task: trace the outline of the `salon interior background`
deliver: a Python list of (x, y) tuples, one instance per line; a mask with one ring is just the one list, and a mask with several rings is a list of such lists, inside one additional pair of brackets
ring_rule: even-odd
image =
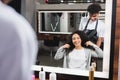
[[(13, 0), (9, 5), (16, 9), (16, 11), (22, 14), (32, 25), (34, 29), (36, 29), (35, 26), (35, 19), (34, 21), (35, 17), (35, 2), (36, 4), (35, 0)], [(120, 52), (120, 46), (119, 48), (119, 54)], [(117, 68), (115, 71), (118, 70)], [(116, 72), (114, 73), (119, 73), (117, 72)], [(120, 2), (119, 0), (117, 1)], [(119, 4), (118, 2), (117, 4)], [(36, 1), (37, 1), (38, 0), (36, 0)], [(119, 8), (119, 7), (118, 6), (118, 8)], [(119, 28), (119, 30), (120, 30), (120, 29)], [(120, 42), (119, 41), (119, 43), (120, 43)], [(119, 61), (120, 61), (120, 60), (119, 59)], [(120, 72), (120, 71), (119, 70), (119, 72)], [(120, 76), (120, 75), (119, 74), (119, 76)]]

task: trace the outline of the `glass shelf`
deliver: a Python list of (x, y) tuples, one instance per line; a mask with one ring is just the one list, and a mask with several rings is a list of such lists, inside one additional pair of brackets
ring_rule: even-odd
[[(73, 4), (36, 4), (36, 9), (39, 10), (73, 10), (71, 11), (80, 10), (86, 10), (86, 8), (92, 3), (85, 3), (77, 4), (71, 3)], [(105, 9), (105, 4), (104, 3), (100, 3), (101, 6), (104, 11)]]

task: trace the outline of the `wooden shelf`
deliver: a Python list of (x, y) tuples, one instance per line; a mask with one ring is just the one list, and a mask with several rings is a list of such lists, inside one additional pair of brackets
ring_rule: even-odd
[[(42, 4), (36, 3), (36, 9), (43, 10), (86, 10), (86, 9), (88, 6), (89, 5), (92, 3), (81, 3), (77, 4), (73, 3), (69, 4)], [(101, 6), (104, 11), (105, 8), (105, 4), (104, 3), (100, 3)]]

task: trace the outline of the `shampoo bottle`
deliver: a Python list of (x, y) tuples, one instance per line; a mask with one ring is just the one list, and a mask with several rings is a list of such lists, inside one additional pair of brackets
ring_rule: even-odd
[(51, 72), (49, 75), (49, 80), (57, 80), (57, 77), (55, 72)]
[(43, 68), (44, 67), (41, 67), (41, 71), (39, 73), (39, 80), (45, 80), (45, 72)]
[(89, 75), (89, 80), (94, 80), (94, 67), (92, 66), (90, 66)]

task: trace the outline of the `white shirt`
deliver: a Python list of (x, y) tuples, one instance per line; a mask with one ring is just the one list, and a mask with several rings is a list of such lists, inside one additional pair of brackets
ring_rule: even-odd
[(68, 58), (68, 64), (69, 68), (78, 68), (84, 70), (86, 69), (87, 61), (86, 62), (87, 59), (85, 55), (85, 53), (84, 48), (80, 50), (73, 49), (73, 51), (69, 53)]
[[(104, 22), (103, 22), (100, 20), (98, 20), (97, 31), (97, 36), (100, 37), (104, 37), (105, 26)], [(86, 25), (89, 18), (85, 17), (84, 16), (81, 20), (79, 27), (79, 30), (84, 30)], [(94, 22), (90, 20), (88, 24), (87, 29), (91, 30), (94, 29), (95, 29), (96, 23), (96, 21), (94, 21)]]
[(31, 80), (32, 76), (31, 76), (32, 74), (31, 67), (35, 62), (37, 51), (37, 40), (34, 32), (28, 22), (14, 10), (10, 7), (4, 4), (0, 1), (0, 79), (3, 80)]

